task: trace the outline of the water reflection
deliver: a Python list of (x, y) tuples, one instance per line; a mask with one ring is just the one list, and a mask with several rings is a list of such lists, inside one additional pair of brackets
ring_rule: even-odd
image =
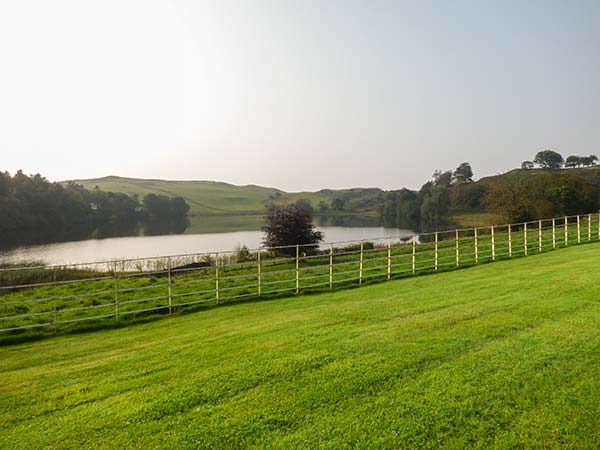
[(320, 226), (329, 226), (352, 227), (376, 227), (381, 226), (381, 219), (377, 217), (367, 216), (360, 216), (352, 215), (350, 216), (318, 216), (316, 219), (316, 223)]
[[(195, 253), (231, 251), (243, 244), (253, 249), (261, 246), (262, 234), (260, 230), (219, 233), (187, 234), (152, 236), (116, 237), (50, 244), (44, 245), (24, 246), (0, 253), (0, 262), (16, 263), (35, 260), (51, 264), (72, 264), (111, 260)], [(412, 231), (376, 226), (370, 227), (318, 226), (319, 230), (324, 232), (326, 242), (366, 240), (390, 236), (407, 239), (412, 236)]]
[(146, 236), (154, 236), (174, 234), (180, 234), (184, 233), (190, 224), (190, 220), (186, 218), (185, 220), (177, 221), (150, 221), (145, 223), (143, 229), (143, 234)]
[(141, 224), (137, 222), (125, 223), (116, 223), (104, 224), (96, 228), (82, 227), (64, 227), (58, 230), (51, 230), (39, 229), (34, 231), (28, 230), (20, 230), (5, 236), (0, 236), (0, 249), (9, 249), (23, 246), (78, 241), (93, 239), (103, 239), (115, 237), (138, 236), (142, 235), (151, 236), (174, 234), (181, 234), (186, 231), (190, 224), (189, 219), (181, 221), (152, 221)]

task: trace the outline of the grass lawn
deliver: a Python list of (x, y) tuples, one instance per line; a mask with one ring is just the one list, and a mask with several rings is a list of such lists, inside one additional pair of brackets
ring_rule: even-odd
[(65, 335), (30, 343), (0, 347), (0, 448), (442, 448), (594, 448), (600, 440), (600, 290), (595, 267), (600, 265), (600, 242), (431, 276), (402, 279), (356, 289), (267, 301), (238, 304), (124, 328), (76, 335)]
[[(240, 259), (234, 253), (220, 254), (218, 267), (215, 255), (207, 262), (203, 256), (175, 257), (170, 259), (170, 266), (176, 268), (192, 262), (202, 262), (206, 265), (200, 268), (174, 269), (168, 274), (169, 259), (161, 258), (112, 264), (100, 264), (91, 268), (97, 271), (74, 271), (67, 268), (13, 270), (0, 272), (0, 344), (57, 333), (75, 332), (91, 328), (123, 326), (136, 322), (204, 309), (267, 298), (329, 291), (386, 281), (388, 277), (395, 279), (420, 274), (453, 270), (496, 260), (553, 251), (566, 245), (564, 221), (557, 221), (553, 232), (550, 220), (530, 224), (526, 231), (515, 227), (497, 226), (493, 235), (488, 227), (479, 229), (476, 239), (473, 230), (464, 230), (457, 235), (454, 231), (438, 233), (438, 244), (433, 235), (421, 235), (422, 242), (415, 246), (409, 243), (390, 242), (389, 254), (385, 239), (363, 245), (362, 257), (359, 244), (332, 249), (332, 255), (326, 245), (320, 253), (300, 254), (296, 271), (296, 257), (261, 252), (259, 277), (258, 253), (254, 252)], [(598, 214), (580, 219), (579, 233), (573, 219), (567, 228), (567, 245), (598, 243), (600, 226)], [(56, 285), (43, 284), (56, 279)]]

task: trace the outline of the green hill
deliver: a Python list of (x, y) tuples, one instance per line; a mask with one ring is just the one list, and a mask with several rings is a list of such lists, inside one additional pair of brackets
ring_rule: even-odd
[[(343, 209), (338, 213), (366, 216), (380, 216), (385, 191), (378, 188), (357, 188), (336, 190), (326, 189), (314, 192), (304, 192), (290, 193), (278, 189), (253, 185), (239, 186), (221, 182), (209, 181), (185, 181), (151, 180), (107, 176), (102, 178), (73, 181), (89, 189), (97, 186), (104, 191), (122, 192), (142, 196), (152, 193), (184, 197), (190, 205), (192, 215), (236, 216), (249, 215), (262, 215), (268, 203), (282, 204), (304, 199), (310, 201), (317, 212), (321, 201), (330, 206), (334, 199), (342, 199), (345, 203)], [(472, 184), (453, 187), (451, 211), (452, 220), (457, 224), (465, 227), (489, 225), (500, 220), (486, 211), (481, 201), (484, 192), (505, 176), (535, 177), (550, 172), (540, 169), (525, 170), (516, 169), (507, 173), (481, 178)], [(600, 187), (600, 167), (566, 169), (551, 172), (583, 178), (587, 183)]]
[(544, 174), (553, 173), (566, 174), (579, 177), (591, 182), (598, 182), (600, 179), (600, 166), (595, 166), (594, 167), (559, 169), (561, 170), (533, 169), (528, 170), (522, 169), (515, 169), (503, 174), (485, 177), (478, 180), (481, 183), (493, 183), (494, 180), (500, 177), (511, 176), (518, 175), (516, 176), (531, 177), (538, 176)]
[(600, 333), (600, 288), (594, 268), (600, 263), (599, 243), (452, 272), (389, 282), (353, 290), (278, 300), (247, 303), (120, 329), (59, 337), (0, 348), (0, 448), (527, 448), (594, 448), (600, 440)]
[(226, 183), (211, 181), (175, 181), (126, 178), (113, 176), (108, 176), (103, 178), (84, 180), (73, 180), (89, 189), (97, 187), (104, 191), (123, 192), (131, 195), (136, 194), (142, 197), (150, 193), (163, 194), (171, 197), (176, 196), (183, 196), (190, 205), (193, 214), (251, 213), (264, 210), (264, 202), (281, 191), (275, 189), (251, 185), (245, 186), (237, 186)]
[(277, 189), (253, 185), (239, 186), (221, 182), (209, 181), (185, 181), (151, 180), (109, 176), (101, 178), (82, 180), (72, 180), (89, 189), (97, 187), (105, 191), (122, 192), (129, 194), (136, 194), (142, 197), (150, 193), (184, 197), (190, 205), (192, 215), (203, 214), (221, 215), (226, 214), (263, 214), (267, 202), (280, 203), (292, 202), (302, 198), (310, 201), (316, 210), (321, 200), (330, 206), (334, 198), (340, 198), (346, 201), (345, 212), (350, 213), (373, 215), (377, 213), (377, 200), (383, 193), (382, 189), (372, 188), (358, 188), (339, 190), (324, 189), (317, 192), (308, 192), (288, 193)]
[[(484, 204), (483, 200), (486, 192), (502, 186), (504, 180), (508, 178), (520, 180), (533, 185), (537, 178), (553, 176), (554, 180), (546, 188), (565, 191), (565, 187), (573, 184), (567, 180), (578, 179), (592, 192), (596, 192), (591, 196), (597, 196), (600, 191), (600, 166), (583, 168), (573, 168), (558, 170), (531, 169), (531, 170), (516, 169), (505, 173), (492, 176), (484, 177), (472, 183), (453, 186), (451, 193), (451, 217), (456, 224), (462, 227), (484, 226), (499, 223), (503, 223), (506, 219), (489, 212)], [(586, 194), (582, 191), (569, 193), (572, 197), (568, 203), (572, 204), (578, 198), (584, 198)], [(552, 215), (557, 212), (548, 212), (538, 217), (543, 217), (548, 214)], [(570, 214), (581, 213), (580, 208)], [(530, 195), (536, 195), (530, 191)]]

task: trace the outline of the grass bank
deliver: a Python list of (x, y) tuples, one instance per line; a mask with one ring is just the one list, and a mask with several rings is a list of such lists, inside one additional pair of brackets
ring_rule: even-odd
[(0, 448), (443, 448), (593, 448), (600, 439), (600, 289), (595, 268), (600, 264), (600, 244), (593, 244), (431, 276), (398, 280), (359, 289), (237, 305), (121, 329), (48, 339), (43, 341), (0, 348)]
[[(0, 343), (19, 341), (23, 339), (98, 327), (114, 327), (177, 313), (236, 303), (348, 288), (421, 274), (448, 271), (503, 259), (536, 254), (566, 246), (599, 241), (598, 215), (583, 216), (578, 225), (572, 222), (565, 229), (564, 223), (547, 221), (531, 223), (527, 228), (499, 226), (492, 229), (467, 230), (438, 233), (436, 242), (434, 235), (421, 235), (422, 242), (414, 246), (410, 243), (397, 241), (388, 248), (385, 240), (363, 243), (363, 249), (359, 243), (307, 253), (301, 247), (297, 261), (295, 255), (283, 256), (267, 252), (234, 254), (205, 255), (100, 264), (97, 271), (58, 268), (0, 272)], [(19, 284), (25, 279), (28, 283), (16, 288), (10, 286)], [(56, 278), (57, 283), (46, 283)]]

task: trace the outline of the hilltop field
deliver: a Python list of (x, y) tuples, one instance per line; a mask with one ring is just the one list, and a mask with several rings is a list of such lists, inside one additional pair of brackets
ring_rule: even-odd
[(345, 291), (239, 304), (125, 328), (70, 335), (0, 347), (0, 448), (443, 448), (593, 448), (600, 440), (600, 289), (595, 268), (600, 264), (600, 242), (512, 260), (506, 260), (457, 271), (400, 280)]
[(314, 208), (318, 208), (320, 201), (330, 205), (334, 198), (344, 198), (347, 202), (345, 212), (369, 215), (376, 213), (376, 202), (379, 196), (383, 196), (384, 191), (377, 188), (358, 188), (338, 190), (331, 190), (325, 189), (315, 192), (306, 192), (288, 193), (278, 189), (253, 185), (239, 186), (222, 182), (210, 181), (193, 181), (147, 180), (109, 176), (104, 178), (74, 181), (89, 189), (93, 189), (97, 186), (104, 191), (121, 192), (142, 197), (150, 193), (184, 197), (191, 207), (190, 211), (191, 215), (225, 215), (229, 214), (238, 215), (242, 214), (251, 215), (264, 214), (266, 202), (278, 204), (289, 203), (302, 199), (310, 201)]

